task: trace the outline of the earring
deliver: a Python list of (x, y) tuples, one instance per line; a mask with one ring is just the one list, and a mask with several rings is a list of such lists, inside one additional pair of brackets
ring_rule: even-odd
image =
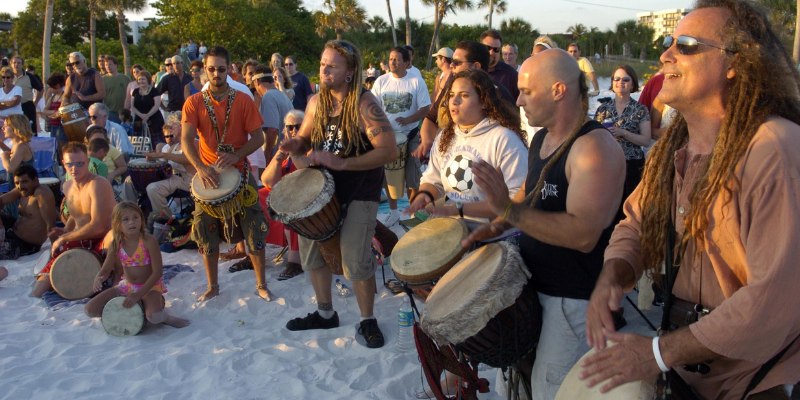
[(352, 76), (348, 76), (345, 78), (345, 82), (348, 83), (352, 82)]

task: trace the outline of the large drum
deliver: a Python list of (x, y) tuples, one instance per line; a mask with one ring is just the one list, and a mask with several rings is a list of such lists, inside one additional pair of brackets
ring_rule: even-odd
[(59, 295), (68, 300), (73, 300), (82, 299), (90, 296), (94, 293), (93, 284), (95, 278), (101, 267), (100, 259), (93, 253), (84, 249), (70, 249), (60, 254), (56, 259), (51, 268), (50, 275), (50, 279), (52, 287)]
[(60, 107), (58, 110), (61, 116), (62, 126), (68, 141), (72, 141), (83, 142), (86, 137), (86, 129), (90, 126), (90, 122), (87, 111), (81, 107), (80, 103), (73, 103)]
[(172, 168), (168, 162), (161, 160), (148, 160), (143, 158), (129, 160), (128, 169), (131, 180), (136, 191), (140, 193), (145, 193), (148, 184), (169, 178), (172, 174)]
[(433, 218), (418, 225), (402, 236), (395, 247), (390, 259), (393, 272), (398, 279), (411, 286), (417, 286), (430, 287), (461, 259), (466, 250), (461, 246), (461, 241), (466, 238), (469, 232), (465, 222), (461, 219), (453, 218)]
[(335, 187), (332, 175), (326, 169), (304, 168), (295, 171), (283, 177), (273, 188), (268, 199), (268, 206), (273, 219), (283, 223), (305, 238), (320, 242), (320, 250), (328, 265), (335, 274), (342, 274), (341, 258), (339, 244), (339, 232), (342, 222), (340, 205), (335, 195)]
[(120, 296), (112, 299), (104, 306), (101, 319), (103, 327), (108, 334), (115, 336), (132, 336), (137, 334), (141, 331), (145, 324), (145, 316), (141, 302), (134, 304), (131, 308), (126, 308), (122, 305), (126, 297)]
[(428, 297), (421, 321), (421, 329), (441, 346), (449, 343), (475, 361), (499, 368), (513, 365), (536, 347), (541, 329), (541, 309), (535, 292), (528, 283), (530, 273), (524, 264), (515, 246), (505, 241), (486, 245), (470, 253), (440, 279)]
[(579, 378), (582, 367), (583, 361), (595, 352), (594, 348), (583, 356), (568, 373), (555, 397), (556, 400), (650, 400), (655, 398), (656, 390), (655, 384), (641, 381), (630, 382), (619, 386), (606, 393), (601, 393), (600, 389), (606, 382), (601, 382), (591, 388), (588, 387), (586, 382)]

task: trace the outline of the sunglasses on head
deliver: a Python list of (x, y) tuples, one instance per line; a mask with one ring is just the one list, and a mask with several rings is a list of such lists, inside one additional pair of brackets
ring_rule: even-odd
[(673, 43), (675, 44), (680, 54), (687, 55), (692, 55), (698, 53), (700, 44), (735, 54), (737, 52), (723, 47), (699, 41), (699, 40), (693, 37), (685, 35), (681, 35), (676, 38), (672, 36), (667, 36), (664, 38), (663, 45), (664, 51), (672, 47)]
[(632, 82), (632, 78), (625, 76), (627, 77), (614, 77), (612, 81), (617, 82), (621, 81), (624, 83), (628, 83)]

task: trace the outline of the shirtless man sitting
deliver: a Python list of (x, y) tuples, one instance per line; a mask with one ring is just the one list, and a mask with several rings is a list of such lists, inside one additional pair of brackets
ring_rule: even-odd
[(0, 259), (7, 260), (15, 260), (20, 257), (36, 253), (47, 238), (47, 234), (55, 225), (57, 216), (54, 195), (48, 186), (39, 184), (37, 171), (33, 166), (23, 165), (14, 170), (14, 180), (15, 188), (9, 192), (0, 196), (0, 207), (18, 202), (18, 217), (15, 219), (9, 216), (3, 215), (0, 230)]
[(39, 274), (32, 292), (33, 297), (40, 297), (47, 291), (52, 289), (49, 278), (49, 271), (56, 258), (65, 251), (74, 248), (84, 248), (99, 254), (104, 236), (111, 229), (111, 214), (115, 204), (113, 191), (108, 180), (90, 173), (88, 169), (89, 159), (86, 146), (76, 142), (70, 142), (62, 148), (63, 164), (66, 170), (74, 178), (64, 183), (65, 206), (68, 216), (65, 228), (54, 228), (50, 230), (49, 237), (52, 242), (51, 251), (51, 258)]

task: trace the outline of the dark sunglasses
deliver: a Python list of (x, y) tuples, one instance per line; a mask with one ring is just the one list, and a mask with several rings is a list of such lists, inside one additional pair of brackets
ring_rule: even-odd
[(67, 63), (67, 65), (72, 67), (76, 66), (80, 64), (80, 61), (75, 61), (77, 62)]
[(291, 66), (295, 65), (295, 64), (291, 62), (287, 62), (283, 65), (287, 66)]
[(485, 45), (487, 49), (491, 52), (500, 53), (501, 51), (501, 47), (494, 47), (489, 45)]
[(11, 76), (3, 76), (2, 79), (13, 79), (13, 77)]
[(90, 120), (95, 120), (101, 117), (102, 116), (94, 115), (89, 115)]
[(674, 42), (680, 54), (685, 55), (691, 55), (696, 54), (699, 50), (699, 45), (703, 45), (732, 53), (736, 53), (736, 51), (703, 42), (700, 41), (693, 37), (685, 35), (681, 35), (676, 38), (672, 36), (667, 36), (664, 38), (663, 45), (664, 50), (670, 49)]
[(614, 76), (613, 81), (616, 82), (622, 81), (624, 83), (628, 83), (632, 82), (632, 78), (628, 77), (615, 77)]
[(86, 165), (86, 162), (82, 161), (80, 162), (65, 162), (64, 164), (66, 168), (71, 168), (75, 167), (80, 168)]
[(285, 127), (287, 131), (299, 130), (301, 124), (286, 124)]
[(166, 63), (163, 65), (168, 66), (172, 66), (172, 64), (170, 63)]
[(451, 62), (451, 66), (454, 67), (458, 67), (463, 64), (468, 62), (468, 61), (452, 59)]
[(209, 74), (213, 74), (213, 73), (217, 72), (221, 74), (225, 73), (227, 71), (227, 67), (216, 67), (218, 68), (212, 67), (207, 67), (206, 69)]
[(164, 138), (169, 139), (174, 137), (175, 135), (170, 134), (166, 134), (165, 133)]

